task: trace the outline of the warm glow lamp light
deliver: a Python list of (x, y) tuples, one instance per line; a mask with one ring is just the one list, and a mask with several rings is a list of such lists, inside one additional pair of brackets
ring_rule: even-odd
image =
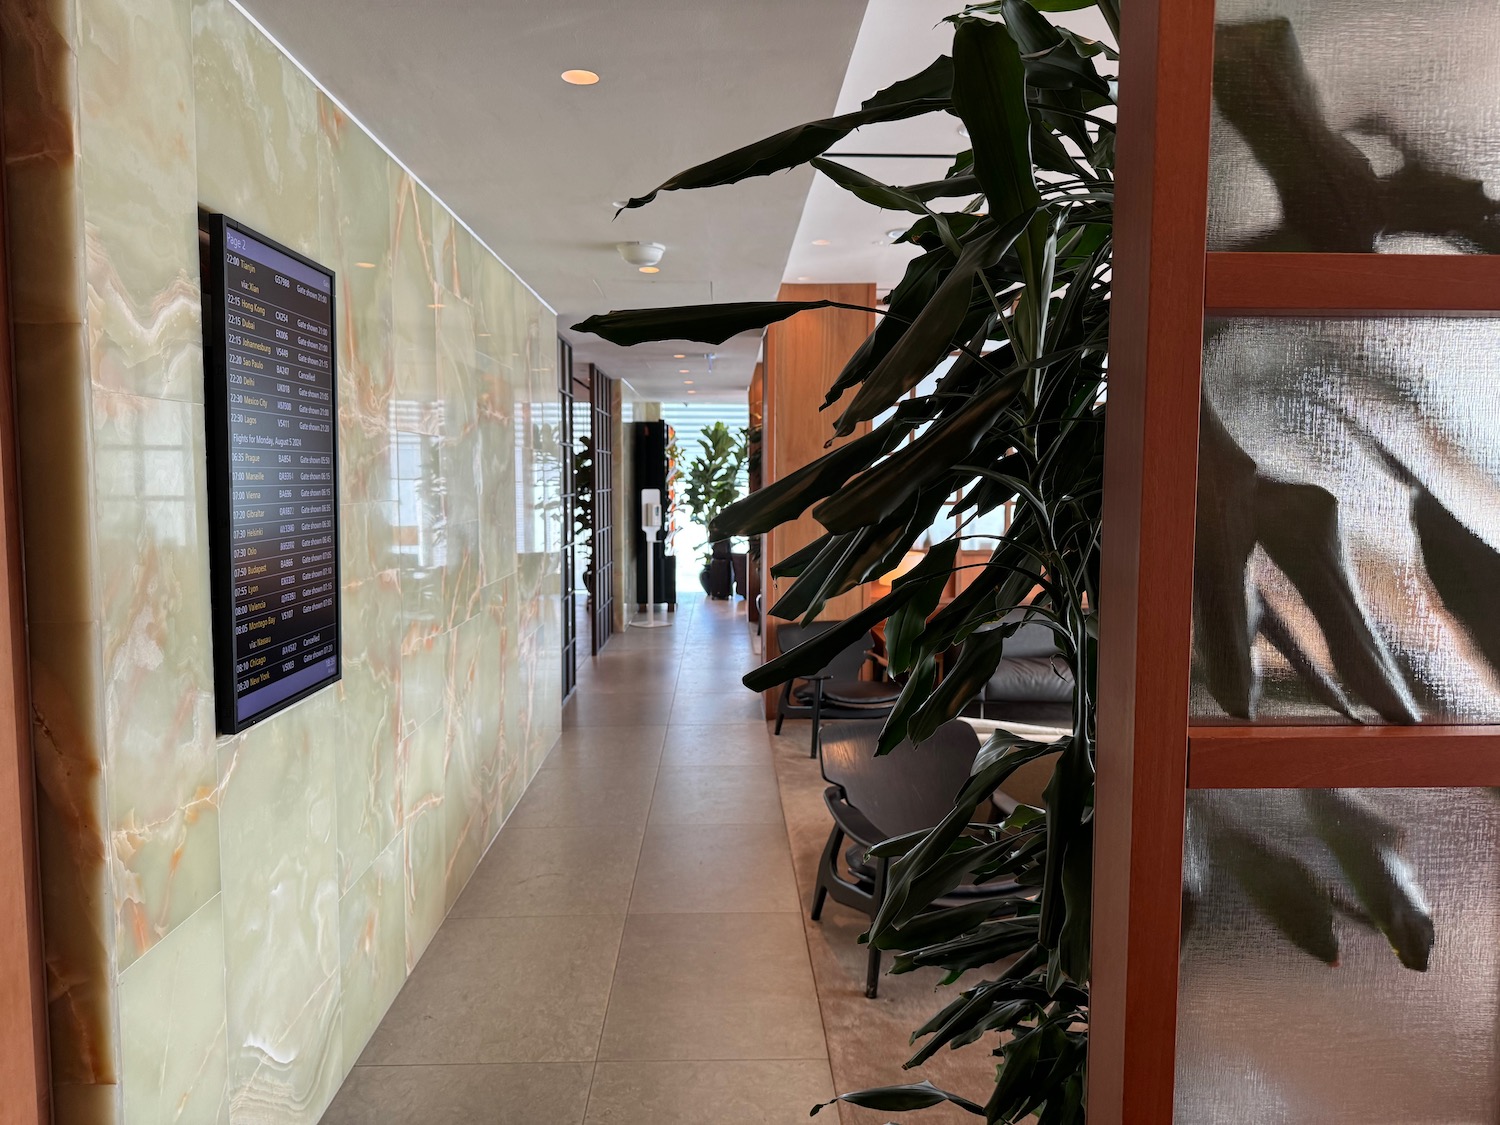
[(888, 572), (880, 577), (879, 581), (883, 584), (889, 585), (910, 572), (923, 561), (927, 552), (920, 550), (912, 549), (905, 552), (901, 560)]

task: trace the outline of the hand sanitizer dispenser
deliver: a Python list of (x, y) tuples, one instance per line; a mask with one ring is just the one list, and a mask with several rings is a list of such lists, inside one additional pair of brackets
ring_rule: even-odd
[(641, 489), (640, 496), (641, 527), (644, 533), (646, 546), (646, 564), (647, 616), (644, 621), (631, 621), (632, 626), (650, 628), (670, 625), (670, 620), (657, 621), (655, 617), (656, 591), (654, 565), (657, 541), (662, 527), (662, 507), (660, 489)]

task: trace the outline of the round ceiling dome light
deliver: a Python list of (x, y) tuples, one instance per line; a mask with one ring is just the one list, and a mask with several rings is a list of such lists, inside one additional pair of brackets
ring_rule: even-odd
[(664, 245), (658, 242), (648, 242), (633, 241), (616, 243), (616, 249), (627, 263), (643, 270), (649, 267), (656, 267), (661, 260), (665, 250)]
[(584, 69), (571, 69), (563, 72), (560, 76), (563, 81), (569, 84), (583, 86), (598, 84), (600, 77), (596, 72)]

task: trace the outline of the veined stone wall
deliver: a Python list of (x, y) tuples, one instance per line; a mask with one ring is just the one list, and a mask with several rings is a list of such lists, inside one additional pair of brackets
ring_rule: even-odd
[[(555, 737), (560, 724), (559, 507), (554, 314), (226, 0), (26, 0), (4, 6), (0, 35), (35, 724), (53, 1063), (58, 1122), (316, 1122)], [(197, 217), (199, 205), (228, 214), (337, 271), (345, 679), (237, 738), (217, 738), (214, 727)]]

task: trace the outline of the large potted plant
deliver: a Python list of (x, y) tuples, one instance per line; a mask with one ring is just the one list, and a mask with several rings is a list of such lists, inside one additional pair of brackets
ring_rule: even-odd
[[(880, 737), (880, 753), (908, 738), (920, 742), (962, 710), (991, 675), (1023, 615), (1052, 629), (1076, 684), (1070, 735), (1049, 745), (1002, 733), (988, 740), (949, 816), (932, 830), (884, 843), (876, 852), (892, 858), (887, 896), (865, 939), (897, 953), (892, 972), (939, 966), (951, 984), (979, 974), (912, 1037), (925, 1040), (905, 1065), (916, 1066), (942, 1048), (986, 1043), (999, 1061), (994, 1088), (975, 1097), (921, 1083), (846, 1093), (843, 1101), (889, 1112), (952, 1104), (994, 1123), (1034, 1116), (1045, 1125), (1083, 1121), (1088, 1021), (1102, 473), (1113, 226), (1115, 85), (1105, 65), (1116, 53), (1042, 15), (1096, 6), (1118, 42), (1118, 0), (1001, 0), (970, 5), (954, 18), (953, 54), (873, 95), (856, 111), (793, 128), (681, 173), (627, 206), (645, 206), (661, 191), (713, 187), (809, 163), (860, 200), (915, 217), (902, 240), (919, 248), (864, 344), (831, 380), (825, 406), (840, 406), (831, 430), (854, 439), (725, 509), (712, 524), (711, 536), (758, 535), (810, 511), (827, 533), (772, 569), (796, 580), (768, 613), (811, 622), (829, 598), (887, 574), (946, 508), (958, 514), (957, 528), (864, 609), (747, 675), (746, 685), (759, 691), (814, 671), (880, 621), (885, 621), (890, 666), (906, 686)], [(1336, 861), (1324, 874), (1251, 825), (1198, 823), (1203, 846), (1224, 856), (1216, 874), (1238, 881), (1272, 926), (1311, 957), (1337, 964), (1336, 915), (1385, 935), (1405, 966), (1424, 969), (1434, 934), (1420, 891), (1400, 873), (1398, 831), (1335, 794), (1305, 812)], [(882, 183), (822, 155), (860, 126), (929, 113), (959, 116), (972, 142), (941, 180), (902, 186)], [(855, 306), (829, 301), (766, 301), (612, 312), (576, 326), (624, 345), (663, 339), (716, 343), (812, 309)], [(1032, 760), (1061, 751), (1041, 810), (1023, 807), (1002, 825), (975, 825), (975, 811), (1011, 773)], [(968, 521), (1014, 502), (1014, 521), (962, 595), (940, 605)], [(1004, 876), (1025, 886), (1018, 904), (933, 910), (933, 903), (959, 884)], [(911, 394), (950, 355), (957, 359), (930, 394)], [(1330, 573), (1328, 601), (1339, 605), (1346, 576)], [(938, 656), (957, 648), (940, 680)]]
[(720, 513), (738, 497), (740, 490), (739, 480), (746, 461), (746, 430), (732, 431), (723, 421), (716, 421), (702, 431), (698, 440), (699, 452), (685, 469), (685, 499), (691, 520), (703, 527), (709, 536), (700, 579), (706, 593), (713, 598), (727, 599), (734, 593), (729, 535), (715, 535), (713, 526)]

